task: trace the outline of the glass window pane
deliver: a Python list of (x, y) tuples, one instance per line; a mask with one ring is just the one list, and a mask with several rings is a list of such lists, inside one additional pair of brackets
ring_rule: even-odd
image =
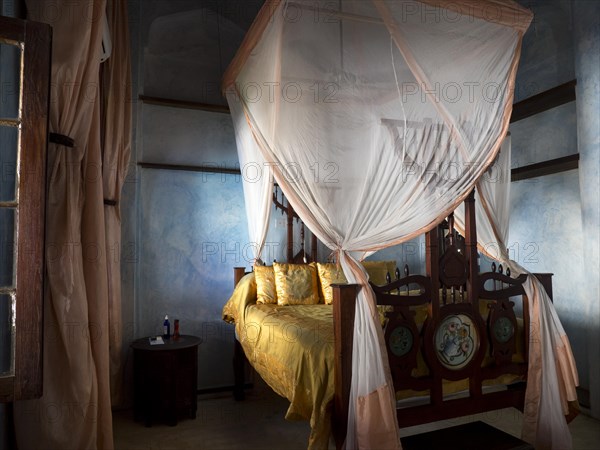
[(0, 126), (0, 202), (16, 201), (16, 172), (18, 153), (18, 135), (19, 131), (17, 127)]
[(15, 226), (15, 210), (11, 208), (0, 208), (0, 287), (12, 287), (14, 283), (13, 273), (15, 252), (15, 238), (14, 234)]
[(15, 119), (19, 117), (20, 67), (20, 52), (20, 48), (14, 45), (0, 43), (0, 118), (10, 118)]
[(14, 367), (14, 341), (15, 323), (14, 319), (15, 303), (13, 295), (1, 294), (0, 297), (0, 377), (13, 375)]

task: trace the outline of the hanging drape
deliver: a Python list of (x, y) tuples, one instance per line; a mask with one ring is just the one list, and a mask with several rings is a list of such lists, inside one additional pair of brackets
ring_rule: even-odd
[(18, 402), (15, 406), (15, 424), (19, 449), (112, 449), (113, 445), (109, 379), (108, 296), (100, 134), (99, 72), (103, 12), (106, 4), (103, 0), (78, 2), (64, 1), (47, 2), (27, 0), (29, 19), (49, 23), (53, 28), (53, 47), (51, 76), (50, 131), (59, 135), (60, 144), (50, 142), (48, 152), (48, 193), (46, 227), (46, 290), (44, 302), (43, 371), (43, 396), (37, 400)]
[[(265, 161), (261, 154), (249, 128), (245, 126), (234, 126), (237, 149), (243, 148), (248, 150), (244, 152), (238, 152), (240, 168), (242, 174), (245, 205), (250, 243), (250, 247), (255, 261), (260, 257), (266, 238), (271, 210), (271, 197), (273, 189), (273, 178), (270, 167)], [(229, 103), (232, 117), (242, 118), (244, 113), (240, 103), (235, 101)]]
[[(237, 146), (241, 161), (268, 165), (285, 195), (308, 228), (337, 255), (348, 281), (360, 284), (354, 333), (353, 370), (346, 448), (400, 448), (395, 403), (381, 328), (375, 321), (374, 295), (367, 282), (367, 275), (355, 257), (403, 242), (432, 228), (463, 201), (497, 153), (508, 126), (522, 35), (531, 20), (530, 13), (512, 2), (466, 2), (364, 1), (318, 2), (312, 1), (268, 2), (260, 12), (223, 80), (237, 135), (253, 136), (252, 144)], [(244, 177), (245, 189), (265, 201), (268, 190)], [(257, 229), (264, 230), (265, 213), (250, 206), (249, 214)], [(310, 442), (311, 448), (322, 448), (327, 444)], [(496, 11), (491, 21), (486, 7)]]
[[(522, 438), (533, 445), (536, 449), (567, 450), (572, 448), (571, 436), (565, 418), (569, 411), (568, 403), (577, 401), (576, 387), (578, 383), (578, 376), (569, 341), (558, 317), (552, 302), (538, 279), (514, 261), (510, 261), (507, 249), (510, 214), (510, 155), (510, 137), (507, 137), (496, 162), (477, 184), (476, 197), (476, 211), (478, 246), (482, 252), (499, 261), (515, 275), (522, 273), (529, 274), (524, 286), (529, 303), (530, 328), (528, 374), (522, 434)], [(464, 209), (458, 208), (455, 212), (456, 226), (458, 230), (464, 230)]]
[[(508, 242), (510, 207), (511, 159), (511, 135), (506, 135), (497, 158), (483, 175), (476, 185), (475, 196), (477, 232), (478, 247), (481, 252), (495, 260), (505, 261), (509, 259), (506, 246)], [(465, 227), (464, 222), (464, 207), (458, 207), (454, 214), (456, 228), (464, 234)]]
[(109, 310), (110, 380), (111, 400), (113, 407), (122, 404), (123, 358), (122, 340), (123, 336), (123, 324), (121, 312), (121, 225), (120, 204), (122, 188), (127, 172), (131, 149), (131, 79), (130, 46), (127, 15), (127, 2), (123, 0), (107, 0), (107, 15), (112, 45), (112, 53), (103, 65), (102, 88), (104, 106), (103, 111), (103, 148), (102, 171), (105, 205), (105, 227), (108, 280)]

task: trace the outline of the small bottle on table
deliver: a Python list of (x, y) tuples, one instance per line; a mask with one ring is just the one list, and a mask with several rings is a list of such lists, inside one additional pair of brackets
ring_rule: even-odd
[(163, 338), (165, 339), (169, 339), (170, 337), (170, 323), (168, 317), (168, 315), (165, 315), (165, 318), (163, 324)]
[(177, 319), (175, 319), (174, 324), (174, 332), (173, 336), (174, 340), (178, 340), (180, 336), (179, 329), (179, 320)]

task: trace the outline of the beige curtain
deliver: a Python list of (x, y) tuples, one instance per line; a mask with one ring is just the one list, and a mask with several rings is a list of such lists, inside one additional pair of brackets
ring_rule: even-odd
[(49, 144), (48, 177), (48, 196), (46, 226), (46, 259), (47, 275), (44, 315), (43, 397), (37, 400), (20, 402), (15, 405), (15, 424), (19, 449), (113, 449), (109, 382), (108, 295), (100, 136), (99, 74), (102, 22), (105, 0), (75, 2), (58, 0), (51, 2), (27, 0), (29, 19), (49, 23), (53, 28), (53, 46), (51, 80), (50, 131), (62, 135), (61, 145), (53, 143)]
[(105, 227), (108, 281), (109, 318), (110, 374), (111, 402), (113, 406), (119, 406), (122, 402), (122, 385), (123, 379), (122, 360), (122, 351), (121, 282), (121, 226), (120, 207), (121, 191), (127, 172), (131, 149), (131, 78), (130, 47), (127, 16), (127, 1), (108, 0), (107, 7), (108, 22), (112, 41), (112, 54), (103, 65), (103, 98), (104, 102), (103, 131), (103, 180), (105, 204)]

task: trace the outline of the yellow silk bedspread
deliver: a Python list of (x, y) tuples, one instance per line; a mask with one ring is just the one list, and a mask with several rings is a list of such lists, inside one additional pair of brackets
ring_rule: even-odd
[[(333, 317), (332, 306), (323, 304), (309, 305), (279, 306), (275, 304), (256, 304), (256, 285), (253, 272), (245, 276), (238, 284), (232, 296), (223, 308), (222, 319), (235, 324), (237, 336), (250, 363), (268, 385), (277, 393), (291, 401), (286, 416), (286, 420), (309, 420), (311, 428), (308, 449), (327, 449), (331, 427), (331, 413), (334, 385)], [(447, 395), (468, 390), (468, 379), (453, 382), (445, 381), (443, 391)], [(401, 390), (395, 394), (398, 400), (419, 396), (428, 395), (428, 391)], [(515, 375), (503, 375), (497, 379), (484, 381), (484, 385), (499, 384), (508, 384), (520, 378)], [(413, 375), (422, 376), (428, 372), (420, 354), (418, 367)], [(515, 362), (522, 359), (522, 354), (514, 357)], [(424, 318), (416, 317), (421, 324)]]
[(309, 420), (311, 428), (308, 449), (327, 449), (331, 427), (331, 403), (334, 393), (333, 318), (331, 305), (308, 305), (280, 306), (273, 304), (254, 304), (256, 297), (256, 285), (252, 274), (248, 274), (241, 281), (223, 310), (224, 321), (235, 322), (237, 336), (250, 363), (268, 385), (277, 393), (291, 401), (286, 416), (286, 420)]

